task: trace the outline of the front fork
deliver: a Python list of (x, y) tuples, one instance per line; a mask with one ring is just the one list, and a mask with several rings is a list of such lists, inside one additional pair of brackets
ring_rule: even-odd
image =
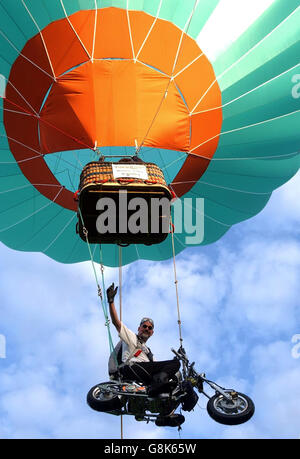
[(216, 393), (220, 394), (229, 401), (232, 401), (237, 395), (236, 391), (232, 389), (228, 390), (229, 389), (225, 389), (214, 382), (209, 380), (206, 378), (204, 373), (200, 374), (197, 374), (198, 380), (199, 382), (199, 379), (202, 383), (201, 387), (198, 387), (199, 392), (203, 393), (207, 398), (211, 398), (203, 389), (203, 382), (207, 383)]
[[(184, 350), (181, 347), (179, 352), (175, 351), (172, 347), (172, 351), (183, 363), (183, 371), (184, 377), (186, 377), (192, 384), (198, 388), (199, 392), (204, 394), (207, 398), (211, 398), (203, 389), (203, 382), (207, 383), (215, 392), (220, 394), (229, 401), (232, 401), (237, 395), (236, 391), (232, 390), (225, 389), (214, 382), (207, 379), (204, 373), (198, 374), (194, 369), (194, 362), (190, 365)], [(193, 375), (189, 377), (188, 373)]]

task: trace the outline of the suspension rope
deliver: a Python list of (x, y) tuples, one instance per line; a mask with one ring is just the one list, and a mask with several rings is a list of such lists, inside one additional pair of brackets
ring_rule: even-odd
[(119, 246), (119, 313), (120, 321), (122, 321), (122, 248), (123, 247)]
[[(122, 248), (123, 247), (119, 246), (119, 316), (121, 322), (122, 320)], [(123, 414), (122, 416), (121, 414), (120, 419), (121, 439), (123, 439), (124, 438), (123, 433)]]
[[(103, 292), (105, 292), (104, 271), (102, 249), (101, 243), (100, 246), (100, 267), (102, 282), (102, 289), (101, 289), (96, 271), (95, 266), (94, 260), (90, 244), (88, 238), (88, 232), (84, 225), (84, 221), (80, 207), (78, 207), (80, 217), (83, 227), (83, 232), (85, 236), (88, 247), (89, 252), (92, 266), (97, 286), (98, 292), (98, 296), (100, 297), (102, 308), (104, 314), (105, 320), (105, 325), (107, 326), (110, 351), (110, 354), (113, 354), (115, 362), (117, 367), (119, 366), (117, 360), (115, 349), (112, 338), (110, 328), (110, 321), (108, 315), (107, 304), (105, 294), (103, 299)], [(121, 247), (119, 253), (119, 271), (120, 305), (120, 318), (122, 313), (121, 288), (121, 282), (122, 278), (121, 273), (122, 266), (121, 255)], [(121, 439), (123, 439), (123, 417), (121, 414)]]
[[(102, 289), (101, 289), (96, 271), (95, 264), (91, 248), (88, 237), (88, 232), (85, 227), (83, 218), (82, 213), (80, 207), (78, 207), (79, 214), (83, 227), (83, 232), (86, 239), (87, 244), (90, 256), (92, 266), (98, 291), (98, 295), (100, 299), (103, 312), (105, 319), (105, 326), (107, 327), (110, 353), (114, 352), (114, 347), (110, 329), (110, 320), (108, 314), (107, 306), (105, 296), (103, 297)], [(105, 292), (104, 279), (104, 269), (100, 259), (101, 272), (103, 289)], [(102, 250), (101, 255), (102, 257)]]
[(157, 109), (147, 131), (142, 140), (140, 144), (136, 150), (136, 155), (138, 155), (143, 147), (148, 135), (160, 112), (163, 104), (168, 95), (169, 88), (174, 79), (174, 75), (177, 64), (179, 59), (180, 53), (182, 50), (182, 45), (183, 41), (188, 33), (192, 19), (198, 6), (199, 0), (195, 0), (194, 6), (186, 24), (185, 25), (182, 31), (173, 65), (172, 71), (165, 90), (163, 94)]
[(176, 263), (174, 237), (174, 226), (172, 220), (172, 216), (170, 216), (170, 223), (171, 231), (170, 229), (171, 234), (172, 248), (173, 259), (174, 279), (176, 293), (177, 311), (179, 334), (180, 347), (182, 347), (183, 343), (182, 332), (181, 324), (182, 324), (181, 320), (180, 309), (179, 299), (178, 288), (178, 283), (176, 267)]
[(94, 152), (94, 147), (89, 146), (89, 145), (79, 139), (75, 137), (49, 122), (42, 118), (41, 118), (39, 114), (32, 113), (23, 107), (14, 102), (6, 97), (4, 97), (6, 98), (0, 97), (5, 100), (10, 104), (19, 109), (25, 114), (23, 115), (29, 115), (37, 119), (38, 121), (43, 123), (69, 138), (75, 142), (83, 146), (87, 149), (93, 150)]

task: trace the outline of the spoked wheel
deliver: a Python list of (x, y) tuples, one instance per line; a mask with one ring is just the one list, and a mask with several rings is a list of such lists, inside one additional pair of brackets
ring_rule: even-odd
[(93, 409), (97, 411), (104, 412), (109, 412), (121, 410), (122, 404), (119, 397), (113, 392), (114, 386), (112, 383), (101, 383), (91, 388), (87, 395), (87, 402), (89, 406)]
[(207, 404), (207, 410), (209, 415), (216, 421), (222, 424), (231, 425), (236, 425), (241, 424), (249, 420), (253, 416), (255, 409), (254, 403), (247, 395), (240, 393), (232, 391), (226, 391), (230, 396), (230, 400), (226, 399), (222, 394), (217, 394), (210, 398)]

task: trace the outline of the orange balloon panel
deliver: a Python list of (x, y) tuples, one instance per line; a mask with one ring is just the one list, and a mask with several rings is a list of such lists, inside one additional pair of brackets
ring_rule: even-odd
[[(4, 105), (4, 122), (11, 149), (17, 161), (24, 160), (18, 164), (26, 177), (45, 196), (66, 208), (76, 210), (71, 191), (62, 188), (58, 194), (59, 184), (44, 160), (43, 155), (61, 151), (108, 146), (133, 146), (137, 143), (150, 147), (187, 152), (187, 158), (174, 180), (173, 189), (180, 196), (187, 192), (205, 171), (217, 147), (222, 123), (222, 108), (201, 114), (197, 112), (222, 106), (221, 95), (212, 66), (193, 39), (189, 37), (173, 24), (138, 11), (129, 11), (117, 8), (105, 8), (100, 10), (80, 11), (67, 18), (51, 23), (39, 34), (29, 40), (12, 67)], [(212, 85), (208, 95), (204, 93)], [(195, 107), (195, 115), (189, 112)]]
[[(189, 113), (174, 83), (169, 85), (168, 96), (164, 99), (164, 94), (170, 79), (151, 68), (131, 60), (98, 60), (83, 65), (62, 76), (54, 83), (41, 113), (41, 147), (45, 153), (53, 152), (70, 149), (71, 136), (76, 132), (76, 137), (88, 145), (109, 146), (134, 146), (136, 140), (139, 145), (145, 137), (153, 119), (158, 112), (157, 118), (146, 140), (145, 145), (158, 146), (186, 151), (189, 147)], [(69, 133), (69, 137), (62, 133)], [(57, 128), (60, 132), (55, 134)]]

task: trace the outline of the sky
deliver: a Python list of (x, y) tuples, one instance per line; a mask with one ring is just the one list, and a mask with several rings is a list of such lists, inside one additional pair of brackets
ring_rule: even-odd
[[(257, 408), (252, 419), (241, 426), (225, 426), (212, 421), (206, 410), (207, 400), (202, 394), (193, 412), (185, 414), (186, 420), (180, 433), (174, 428), (157, 428), (154, 424), (138, 423), (128, 416), (124, 418), (124, 438), (212, 439), (219, 438), (300, 438), (300, 330), (299, 307), (300, 287), (299, 283), (300, 265), (300, 206), (299, 201), (300, 173), (275, 192), (264, 210), (256, 217), (235, 226), (218, 242), (210, 246), (189, 249), (177, 256), (177, 271), (184, 346), (197, 370), (225, 387), (232, 387), (251, 396)], [(120, 418), (91, 410), (86, 403), (86, 394), (92, 386), (107, 379), (107, 362), (109, 355), (107, 332), (90, 262), (72, 265), (59, 264), (41, 254), (15, 252), (0, 244), (1, 270), (0, 287), (1, 309), (0, 334), (5, 337), (5, 359), (2, 345), (0, 392), (0, 438), (120, 438)], [(171, 347), (179, 347), (175, 288), (172, 260), (160, 263), (140, 261), (123, 268), (123, 321), (135, 331), (142, 316), (151, 316), (155, 322), (155, 332), (149, 344), (157, 359), (172, 359)], [(105, 268), (105, 279), (107, 287), (113, 281), (118, 285), (119, 269)], [(117, 332), (111, 327), (114, 344), (118, 341)]]

